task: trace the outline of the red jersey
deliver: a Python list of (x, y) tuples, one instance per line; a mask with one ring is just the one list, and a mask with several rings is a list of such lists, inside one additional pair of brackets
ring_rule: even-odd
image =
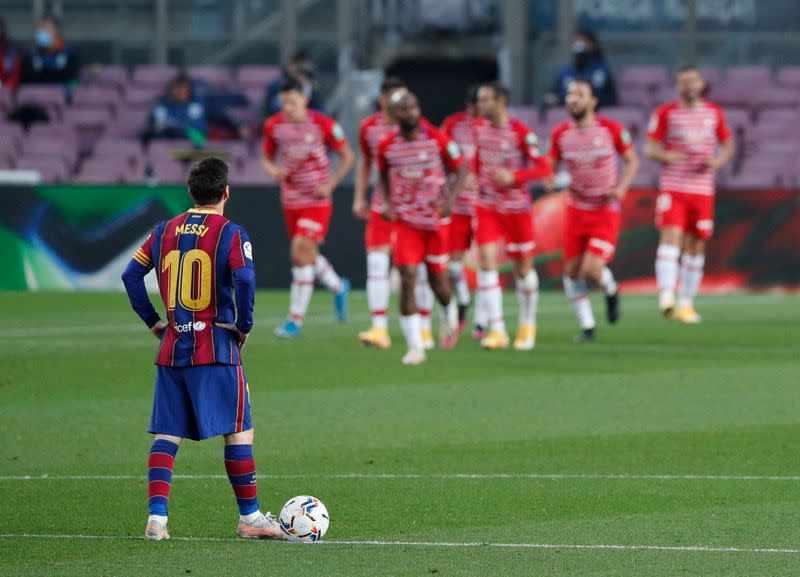
[[(390, 133), (397, 132), (397, 126), (386, 122), (385, 115), (381, 112), (377, 112), (367, 117), (361, 122), (359, 132), (359, 144), (361, 153), (371, 165), (375, 162), (379, 143)], [(383, 203), (382, 196), (379, 191), (380, 181), (378, 181), (373, 189), (371, 200), (370, 209), (378, 213), (383, 213)]]
[(596, 210), (607, 208), (619, 209), (621, 204), (608, 193), (618, 185), (619, 174), (617, 154), (624, 154), (631, 150), (631, 137), (625, 128), (617, 122), (597, 115), (591, 125), (581, 128), (571, 118), (555, 127), (551, 136), (550, 152), (555, 166), (563, 160), (571, 177), (570, 195), (566, 201), (583, 210)]
[[(541, 154), (538, 138), (525, 124), (515, 118), (509, 118), (507, 126), (495, 127), (488, 119), (480, 118), (473, 121), (473, 127), (476, 149), (474, 160), (474, 165), (478, 178), (479, 190), (478, 205), (502, 213), (525, 212), (531, 210), (531, 198), (525, 182), (547, 176), (552, 172), (548, 159)], [(500, 168), (514, 172), (514, 183), (507, 187), (501, 187), (495, 184), (493, 178), (495, 170)]]
[(331, 205), (331, 198), (323, 199), (315, 196), (314, 191), (328, 181), (330, 165), (328, 149), (338, 151), (345, 147), (347, 143), (341, 126), (334, 120), (314, 110), (309, 110), (305, 119), (298, 122), (292, 122), (281, 112), (274, 115), (265, 122), (263, 132), (263, 153), (270, 158), (277, 158), (276, 163), (287, 172), (287, 177), (281, 185), (281, 202), (286, 209), (302, 208)]
[[(457, 143), (463, 154), (468, 167), (472, 168), (475, 151), (474, 136), (472, 125), (473, 119), (467, 111), (461, 111), (447, 117), (440, 128), (449, 138)], [(476, 179), (468, 179), (464, 186), (458, 193), (453, 206), (453, 213), (471, 216), (475, 215), (475, 205), (477, 201), (478, 192)]]
[(714, 171), (707, 167), (707, 163), (713, 156), (719, 144), (727, 142), (731, 137), (721, 107), (702, 99), (695, 107), (688, 107), (680, 101), (663, 105), (656, 110), (651, 118), (648, 130), (648, 138), (662, 143), (665, 149), (683, 152), (687, 155), (684, 160), (664, 166), (660, 179), (659, 187), (662, 192), (680, 192), (693, 194), (714, 195)]
[(379, 145), (376, 160), (378, 168), (381, 172), (388, 171), (390, 188), (389, 201), (398, 219), (407, 223), (415, 228), (431, 230), (437, 229), (440, 224), (440, 208), (443, 200), (442, 191), (446, 181), (445, 167), (452, 171), (458, 170), (463, 163), (463, 157), (458, 146), (443, 133), (425, 119), (421, 119), (418, 134), (415, 140), (408, 141), (398, 132), (387, 135)]

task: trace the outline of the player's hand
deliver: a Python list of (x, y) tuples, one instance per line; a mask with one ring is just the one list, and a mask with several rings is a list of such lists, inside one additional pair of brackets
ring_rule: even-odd
[(395, 215), (393, 210), (390, 206), (386, 206), (383, 211), (382, 215), (383, 219), (391, 222), (391, 221), (395, 220)]
[(270, 176), (278, 183), (282, 183), (287, 180), (288, 174), (284, 169), (280, 168), (276, 168), (270, 172)]
[(621, 200), (625, 197), (626, 191), (625, 189), (619, 186), (618, 186), (614, 188), (609, 193), (612, 198), (617, 200)]
[(247, 333), (243, 333), (237, 328), (235, 324), (231, 323), (215, 323), (215, 326), (231, 331), (233, 333), (237, 343), (237, 347), (241, 350), (243, 349), (247, 341), (249, 334)]
[(473, 190), (478, 188), (478, 182), (477, 177), (473, 172), (469, 172), (465, 178), (463, 188), (469, 190)]
[(494, 171), (493, 178), (495, 184), (501, 187), (510, 187), (514, 182), (514, 176), (512, 172), (504, 168), (500, 168)]
[(323, 199), (327, 199), (331, 197), (333, 191), (333, 187), (330, 182), (326, 182), (315, 189), (314, 193), (315, 197)]
[(365, 199), (361, 198), (355, 198), (353, 204), (352, 211), (354, 216), (358, 219), (363, 220), (367, 220), (369, 215), (369, 209)]
[(555, 180), (553, 175), (551, 175), (542, 180), (542, 185), (545, 192), (549, 194), (555, 192)]
[(724, 162), (718, 157), (714, 156), (709, 159), (706, 163), (707, 168), (713, 171), (717, 171), (723, 166)]
[(167, 327), (168, 327), (168, 323), (164, 320), (159, 320), (149, 329), (157, 339), (161, 340)]
[(678, 151), (672, 150), (668, 150), (663, 153), (663, 162), (666, 164), (672, 164), (680, 162), (686, 159), (687, 157), (686, 153)]
[(446, 218), (451, 216), (452, 212), (452, 206), (453, 202), (450, 200), (446, 200), (440, 208), (439, 212), (440, 218)]

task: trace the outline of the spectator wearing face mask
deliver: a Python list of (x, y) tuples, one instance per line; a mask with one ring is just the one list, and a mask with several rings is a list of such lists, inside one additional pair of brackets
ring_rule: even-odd
[(568, 87), (573, 80), (580, 79), (590, 82), (598, 101), (598, 106), (613, 106), (617, 104), (617, 97), (616, 88), (613, 76), (609, 67), (605, 60), (604, 54), (595, 34), (589, 30), (582, 30), (577, 32), (574, 40), (571, 46), (572, 60), (561, 67), (557, 76), (553, 90), (559, 105), (564, 103)]
[(77, 84), (79, 76), (79, 64), (77, 52), (65, 43), (58, 20), (51, 16), (46, 16), (39, 21), (35, 31), (35, 46), (28, 51), (23, 59), (22, 72), (22, 84), (61, 84), (69, 87)]
[(322, 112), (322, 107), (317, 97), (314, 82), (314, 65), (307, 53), (301, 50), (294, 53), (288, 65), (284, 67), (282, 75), (274, 80), (267, 86), (263, 110), (264, 116), (269, 117), (281, 111), (280, 94), (280, 89), (285, 80), (290, 78), (296, 80), (301, 84), (304, 94), (309, 100), (308, 108)]
[(15, 92), (20, 82), (21, 74), (21, 57), (19, 51), (13, 46), (9, 44), (5, 22), (1, 17), (0, 19), (0, 87), (12, 92)]

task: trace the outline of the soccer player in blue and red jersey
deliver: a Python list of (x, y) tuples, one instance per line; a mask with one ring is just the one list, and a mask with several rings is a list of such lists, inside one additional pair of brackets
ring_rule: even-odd
[[(251, 245), (246, 231), (223, 216), (223, 209), (229, 198), (228, 165), (216, 158), (207, 158), (193, 166), (187, 180), (190, 195), (195, 203), (195, 208), (157, 225), (131, 260), (122, 277), (133, 308), (160, 342), (156, 363), (157, 371), (150, 430), (155, 436), (148, 458), (149, 515), (145, 537), (154, 540), (168, 539), (167, 508), (174, 460), (182, 439), (201, 440), (223, 434), (225, 467), (238, 503), (240, 518), (237, 534), (241, 538), (279, 538), (283, 535), (274, 516), (260, 512), (257, 496), (249, 388), (241, 362), (241, 350), (253, 325), (255, 277)], [(162, 320), (150, 301), (145, 288), (144, 277), (154, 267), (168, 320)]]

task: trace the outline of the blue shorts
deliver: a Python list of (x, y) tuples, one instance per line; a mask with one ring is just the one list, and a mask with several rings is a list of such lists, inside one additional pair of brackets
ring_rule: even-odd
[(196, 440), (245, 431), (251, 428), (249, 389), (242, 366), (215, 364), (190, 367), (157, 366), (153, 406), (149, 432)]

